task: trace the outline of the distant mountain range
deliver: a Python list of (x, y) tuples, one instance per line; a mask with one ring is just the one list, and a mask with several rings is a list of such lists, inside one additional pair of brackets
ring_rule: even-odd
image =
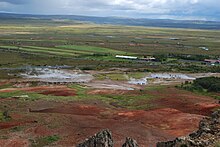
[(201, 29), (206, 29), (219, 30), (220, 28), (220, 22), (215, 21), (211, 21), (191, 20), (181, 20), (161, 19), (157, 19), (137, 18), (132, 18), (112, 17), (99, 17), (89, 16), (69, 15), (40, 15), (22, 14), (2, 13), (0, 13), (0, 19), (44, 19), (48, 20), (59, 19), (73, 20), (78, 21), (95, 23), (100, 24), (104, 24), (123, 25), (138, 26), (157, 27), (177, 28), (182, 28)]

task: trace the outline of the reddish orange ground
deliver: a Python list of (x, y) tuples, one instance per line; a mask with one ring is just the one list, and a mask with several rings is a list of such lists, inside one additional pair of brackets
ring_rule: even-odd
[(8, 88), (0, 90), (0, 92), (5, 92), (22, 91), (33, 92), (37, 92), (41, 94), (47, 95), (62, 96), (74, 96), (76, 95), (76, 91), (74, 89), (68, 88), (65, 86), (39, 86), (37, 87), (33, 87), (17, 88)]
[(6, 80), (7, 81), (0, 81), (0, 86), (2, 86), (10, 83), (10, 82)]
[(207, 96), (197, 95), (190, 92), (185, 91), (181, 90), (177, 90), (176, 88), (170, 87), (170, 88), (160, 91), (154, 91), (150, 93), (159, 97), (158, 99), (154, 99), (151, 103), (152, 103), (158, 107), (161, 108), (171, 108), (176, 109), (183, 112), (187, 113), (203, 115), (210, 115), (210, 111), (219, 106), (220, 106), (220, 105), (217, 100), (211, 98)]
[[(125, 137), (131, 137), (137, 140), (138, 144), (142, 147), (155, 147), (156, 142), (168, 140), (181, 136), (186, 135), (197, 129), (199, 121), (205, 116), (210, 114), (212, 109), (220, 106), (217, 102), (209, 97), (195, 95), (190, 92), (179, 90), (172, 87), (166, 89), (150, 91), (147, 94), (156, 95), (158, 99), (152, 99), (150, 103), (155, 106), (150, 110), (129, 110), (120, 108), (116, 108), (103, 102), (96, 100), (89, 100), (77, 102), (59, 102), (42, 100), (32, 101), (19, 101), (19, 99), (1, 99), (1, 105), (5, 105), (11, 109), (12, 120), (10, 121), (0, 123), (0, 146), (9, 147), (21, 147), (30, 145), (29, 139), (34, 139), (38, 137), (53, 135), (57, 134), (62, 138), (53, 145), (56, 146), (73, 146), (81, 142), (88, 137), (93, 135), (99, 131), (107, 128), (112, 131), (115, 144), (116, 147), (121, 146), (125, 139)], [(30, 88), (21, 88), (19, 90), (40, 92), (45, 91), (59, 91), (59, 89), (70, 90), (64, 86), (59, 86), (52, 88), (41, 86), (40, 87)], [(106, 94), (113, 93), (113, 91), (101, 90), (95, 90), (87, 92), (91, 94)], [(11, 131), (16, 126), (21, 126), (21, 131)], [(14, 89), (4, 90), (0, 92), (6, 92), (16, 90)], [(124, 94), (125, 91), (117, 91), (116, 94)], [(142, 103), (149, 103), (149, 101), (142, 101)], [(137, 95), (137, 92), (132, 93)], [(2, 137), (7, 135), (7, 138)]]

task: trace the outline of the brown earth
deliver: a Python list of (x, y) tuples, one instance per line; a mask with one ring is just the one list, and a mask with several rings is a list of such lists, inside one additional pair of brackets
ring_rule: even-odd
[[(100, 106), (88, 105), (81, 104), (81, 105), (72, 103), (70, 104), (65, 104), (48, 109), (42, 109), (38, 111), (36, 110), (30, 112), (49, 114), (53, 114), (61, 119), (55, 119), (62, 125), (56, 130), (63, 136), (69, 136), (58, 143), (58, 144), (66, 146), (70, 146), (74, 144), (78, 143), (83, 140), (87, 137), (102, 129), (108, 128), (112, 130), (115, 141), (115, 147), (120, 146), (122, 142), (122, 139), (129, 135), (137, 140), (142, 147), (147, 145), (154, 146), (158, 140), (164, 140), (174, 138), (177, 136), (179, 136), (190, 133), (196, 129), (199, 121), (201, 120), (203, 116), (199, 115), (184, 113), (180, 111), (173, 109), (157, 109), (149, 111), (137, 110), (131, 111), (120, 109), (114, 109), (114, 110)], [(49, 121), (53, 122), (52, 120)]]
[(46, 113), (51, 113), (64, 114), (81, 115), (98, 116), (101, 112), (105, 110), (103, 107), (101, 110), (101, 108), (94, 106), (87, 105), (81, 104), (64, 104), (66, 105), (62, 105), (57, 107), (45, 109), (35, 110), (31, 110), (31, 112)]
[(5, 85), (9, 83), (8, 81), (0, 81), (0, 86), (1, 86)]
[(22, 122), (17, 121), (13, 121), (15, 122), (11, 121), (9, 122), (0, 122), (0, 130), (3, 129), (5, 129), (19, 126), (25, 125), (29, 123), (34, 123), (34, 121), (22, 121), (24, 122), (20, 121)]
[[(30, 123), (28, 127), (24, 130), (20, 138), (21, 139), (28, 139), (29, 137), (33, 137), (46, 136), (55, 134), (59, 134), (62, 138), (57, 144), (63, 146), (71, 146), (81, 142), (86, 138), (103, 129), (108, 128), (112, 130), (115, 141), (115, 146), (121, 146), (124, 138), (128, 136), (135, 138), (138, 141), (139, 145), (144, 147), (149, 146), (155, 146), (156, 142), (161, 141), (169, 140), (181, 136), (188, 134), (193, 131), (197, 129), (198, 123), (203, 117), (202, 115), (192, 114), (188, 113), (184, 113), (178, 110), (169, 108), (149, 110), (150, 111), (139, 110), (135, 110), (131, 111), (123, 109), (110, 109), (110, 108), (97, 105), (80, 104), (76, 102), (77, 103), (59, 103), (61, 104), (55, 103), (52, 108), (47, 104), (49, 109), (45, 109), (45, 105), (42, 110), (40, 105), (36, 105), (34, 110), (30, 111), (29, 115), (36, 119), (35, 124), (33, 121), (29, 122), (21, 122), (14, 120), (11, 122), (4, 122), (0, 124), (2, 126), (6, 126), (11, 128), (17, 126), (26, 126), (26, 123)], [(0, 140), (0, 144), (3, 144), (4, 140)], [(43, 102), (40, 103), (43, 105)]]
[(9, 92), (20, 91), (35, 92), (46, 95), (63, 96), (74, 96), (76, 95), (76, 91), (73, 89), (69, 88), (65, 86), (39, 86), (37, 87), (33, 87), (17, 88), (9, 88), (1, 89), (0, 92), (5, 92), (5, 93)]
[[(60, 102), (42, 100), (32, 101), (21, 101), (18, 99), (11, 99), (8, 101), (5, 100), (1, 101), (1, 106), (5, 105), (9, 108), (13, 110), (12, 120), (3, 122), (0, 123), (0, 146), (12, 147), (16, 144), (26, 146), (30, 145), (29, 139), (35, 139), (39, 137), (54, 135), (59, 135), (61, 139), (52, 146), (73, 146), (81, 142), (103, 129), (109, 128), (113, 133), (114, 142), (116, 147), (121, 146), (124, 141), (124, 138), (129, 137), (134, 138), (138, 143), (140, 147), (154, 147), (158, 141), (162, 141), (171, 140), (177, 137), (184, 136), (198, 129), (198, 122), (205, 116), (211, 114), (212, 109), (220, 106), (216, 101), (209, 97), (205, 96), (196, 95), (192, 93), (176, 89), (172, 87), (163, 89), (150, 91), (145, 92), (148, 94), (153, 95), (157, 98), (151, 100), (151, 103), (155, 106), (150, 110), (130, 110), (123, 108), (113, 108), (109, 105), (98, 100), (92, 100), (69, 102), (64, 101)], [(54, 86), (53, 88), (49, 86), (39, 86), (41, 87), (20, 88), (19, 90), (39, 92), (61, 90), (61, 89), (70, 90), (65, 86)], [(138, 91), (115, 90), (103, 90), (90, 90), (87, 94), (138, 94)], [(22, 127), (22, 131), (12, 132), (11, 129), (17, 126), (18, 127)], [(1, 92), (10, 92), (19, 88), (1, 90)], [(144, 99), (141, 103), (145, 103)], [(2, 137), (7, 135), (7, 138)]]
[(92, 95), (98, 95), (96, 94), (103, 95), (110, 95), (108, 94), (112, 95), (111, 94), (117, 95), (132, 94), (138, 94), (138, 91), (128, 90), (117, 90), (103, 89), (94, 89), (96, 90), (91, 90), (86, 93)]
[(17, 99), (13, 98), (0, 98), (0, 102), (9, 101), (13, 101)]
[(6, 140), (0, 139), (0, 146), (3, 147), (29, 147), (30, 145), (28, 144), (30, 144), (28, 140), (27, 139), (23, 139), (15, 138), (14, 139)]
[(210, 115), (211, 110), (212, 110), (217, 107), (220, 107), (220, 105), (218, 102), (218, 100), (213, 99), (207, 96), (199, 95), (187, 91), (181, 90), (177, 90), (176, 88), (170, 87), (168, 88), (163, 90), (155, 91), (149, 93), (158, 97), (157, 99), (154, 99), (150, 102), (153, 104), (157, 107), (162, 108), (171, 108), (176, 109), (183, 112), (193, 114), (206, 115), (204, 116)]

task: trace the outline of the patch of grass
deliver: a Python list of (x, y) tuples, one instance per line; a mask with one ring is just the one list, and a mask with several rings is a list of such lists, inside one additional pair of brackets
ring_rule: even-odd
[(42, 53), (51, 54), (63, 56), (76, 56), (76, 54), (74, 53), (64, 52), (60, 51), (56, 51), (52, 50), (53, 51), (49, 50), (40, 49), (38, 48), (39, 49), (29, 48), (20, 48), (19, 50), (31, 52)]
[(48, 142), (48, 143), (52, 143), (57, 141), (61, 138), (57, 135), (52, 135), (54, 136), (48, 136), (44, 138), (42, 138)]
[(49, 51), (57, 53), (57, 54), (62, 52), (63, 53), (69, 53), (71, 55), (72, 53), (72, 55), (76, 54), (74, 55), (84, 54), (88, 54), (90, 53), (86, 52), (74, 50), (69, 49), (57, 48), (53, 47), (55, 48), (42, 47), (34, 46), (25, 46), (22, 48), (29, 48), (31, 51), (31, 49), (35, 49), (41, 51)]
[(5, 139), (3, 140), (9, 139), (9, 136), (0, 136), (0, 139)]
[(12, 132), (19, 132), (23, 130), (24, 129), (20, 126), (17, 126), (12, 128), (9, 130)]
[(154, 98), (152, 95), (143, 94), (139, 94), (141, 95), (103, 95), (105, 96), (109, 103), (114, 103), (118, 106), (123, 107), (128, 109), (143, 110), (149, 109), (153, 106), (149, 103), (149, 99), (150, 100)]
[(215, 147), (220, 147), (220, 142), (217, 142), (215, 145)]
[(149, 91), (154, 91), (165, 90), (166, 88), (166, 86), (160, 85), (150, 86), (146, 85), (144, 89), (144, 90)]
[(4, 117), (3, 112), (0, 112), (0, 121), (4, 120)]
[(33, 141), (32, 139), (32, 145), (30, 146), (34, 147), (38, 147), (47, 146), (53, 143), (58, 141), (59, 139), (60, 141), (60, 137), (57, 135), (52, 135), (54, 136), (49, 136), (38, 138), (35, 140)]
[(153, 99), (154, 97), (151, 95), (144, 93), (146, 92), (145, 90), (141, 91), (139, 91), (139, 94), (125, 94), (121, 95), (113, 94), (101, 94), (89, 95), (87, 94), (87, 90), (85, 87), (75, 84), (74, 85), (70, 85), (69, 87), (77, 90), (77, 94), (79, 94), (76, 96), (78, 100), (95, 99), (101, 100), (102, 101), (108, 104), (114, 103), (115, 104), (120, 107), (124, 107), (130, 109), (148, 109), (151, 107), (152, 107), (149, 102), (149, 100)]
[(0, 98), (9, 98), (23, 95), (28, 94), (22, 91), (14, 91), (12, 92), (1, 92), (0, 94)]
[(112, 49), (99, 47), (90, 46), (86, 46), (70, 45), (65, 45), (63, 46), (58, 46), (59, 48), (70, 49), (78, 51), (82, 51), (90, 53), (94, 53), (109, 54), (128, 54), (125, 52)]
[(12, 84), (3, 84), (5, 85), (1, 85), (0, 88), (1, 89), (3, 89), (12, 87)]
[(105, 74), (97, 74), (93, 75), (95, 77), (95, 79), (100, 80), (105, 80), (106, 78)]
[(0, 121), (7, 121), (11, 119), (11, 117), (9, 115), (8, 111), (5, 111), (1, 112), (0, 110)]
[(124, 74), (120, 73), (113, 73), (109, 74), (105, 74), (107, 75), (105, 76), (107, 80), (108, 79), (119, 81), (123, 81), (127, 80), (126, 76)]
[(82, 96), (86, 94), (86, 87), (82, 86), (78, 84), (74, 84), (70, 85), (67, 87), (75, 89), (77, 91), (77, 95), (81, 96), (82, 94)]
[(24, 101), (35, 101), (40, 99), (51, 100), (57, 100), (61, 101), (66, 100), (77, 100), (78, 97), (72, 96), (60, 96), (46, 95), (40, 94), (36, 92), (32, 92), (18, 91), (13, 91), (15, 92), (0, 93), (0, 98), (10, 98), (15, 97), (19, 99), (17, 100)]
[(147, 73), (141, 72), (129, 72), (127, 75), (130, 77), (138, 79), (143, 78), (146, 74)]

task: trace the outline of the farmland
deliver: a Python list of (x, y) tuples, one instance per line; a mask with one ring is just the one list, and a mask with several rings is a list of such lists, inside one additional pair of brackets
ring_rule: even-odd
[[(81, 24), (75, 23), (67, 25), (65, 21), (63, 23), (49, 22), (45, 25), (45, 20), (40, 20), (37, 22), (33, 22), (29, 20), (24, 20), (26, 21), (15, 24), (10, 21), (8, 23), (4, 22), (0, 27), (0, 49), (2, 57), (10, 51), (10, 57), (14, 59), (9, 63), (5, 63), (5, 59), (0, 61), (0, 66), (26, 66), (28, 61), (28, 65), (58, 65), (62, 64), (82, 68), (95, 69), (116, 67), (137, 67), (144, 70), (156, 70), (165, 71), (163, 70), (187, 71), (192, 65), (196, 70), (191, 72), (199, 71), (214, 72), (219, 72), (219, 67), (213, 67), (207, 68), (201, 64), (201, 61), (205, 59), (215, 59), (219, 57), (219, 37), (220, 32), (212, 30), (205, 30), (158, 28), (152, 28), (125, 26), (115, 26), (107, 25), (87, 24), (83, 23)], [(124, 55), (130, 55), (142, 58), (146, 56), (155, 56), (159, 62), (153, 63), (141, 62), (128, 60), (116, 59), (115, 54)], [(35, 60), (30, 60), (29, 57), (38, 59), (38, 63), (35, 63)], [(193, 62), (189, 63), (192, 59), (200, 62)], [(17, 58), (22, 58), (19, 63), (16, 58)], [(200, 47), (205, 47), (209, 50), (205, 50)], [(45, 58), (50, 59), (50, 61), (45, 61)], [(24, 58), (18, 56), (26, 56)], [(50, 63), (52, 59), (54, 61)]]
[[(5, 21), (0, 20), (0, 123), (0, 146), (7, 144), (21, 146), (73, 146), (81, 142), (86, 138), (103, 129), (110, 128), (116, 141), (115, 146), (120, 146), (122, 141), (128, 134), (137, 140), (141, 147), (154, 146), (159, 141), (165, 141), (189, 134), (197, 129), (199, 121), (205, 116), (209, 116), (215, 109), (219, 108), (219, 93), (215, 91), (205, 92), (189, 90), (197, 78), (212, 77), (220, 77), (220, 64), (206, 64), (203, 59), (213, 59), (217, 60), (220, 56), (220, 30), (183, 29), (171, 28), (162, 28), (97, 24), (66, 20), (60, 21), (40, 19), (29, 19), (19, 20), (8, 19)], [(131, 56), (138, 57), (133, 59), (116, 58), (116, 55)], [(156, 58), (151, 61), (146, 58)]]

